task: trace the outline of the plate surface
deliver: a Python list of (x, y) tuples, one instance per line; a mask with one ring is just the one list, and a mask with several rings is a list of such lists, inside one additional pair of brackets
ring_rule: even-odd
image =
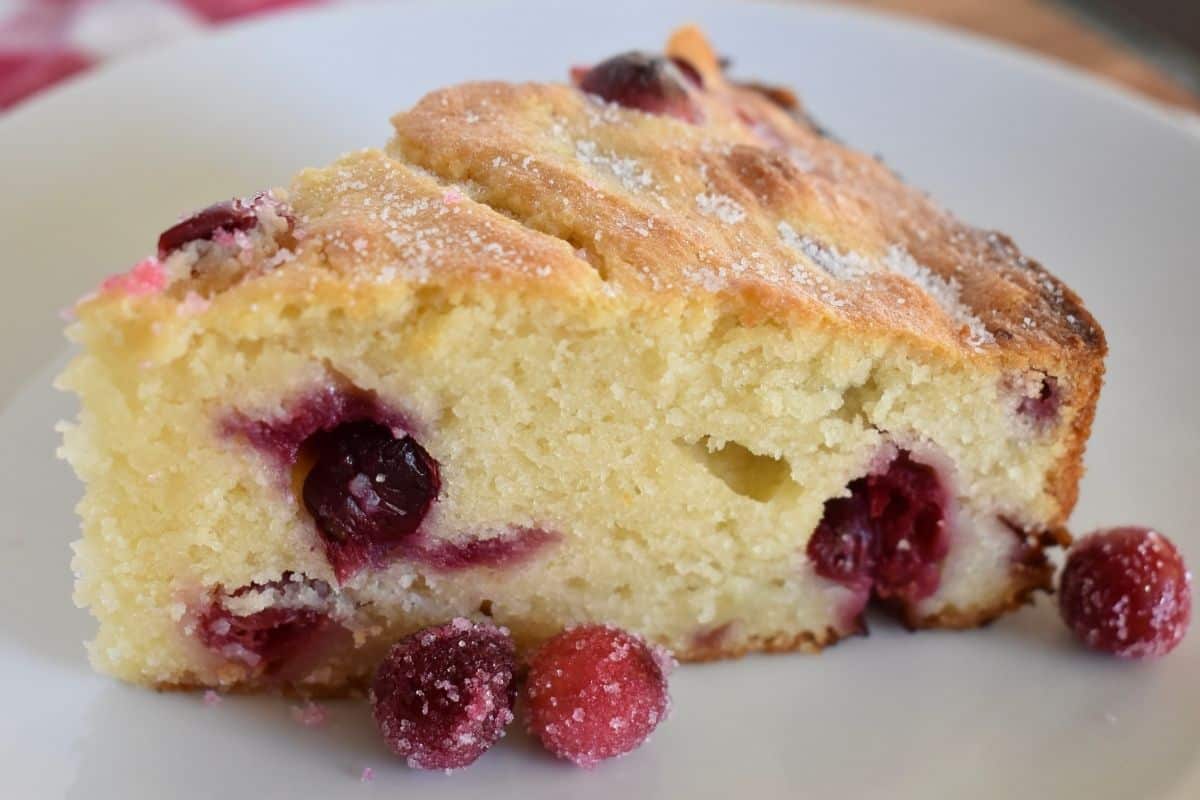
[[(66, 352), (54, 311), (150, 249), (157, 233), (184, 210), (286, 181), (293, 170), (387, 138), (389, 115), (438, 85), (470, 78), (557, 79), (567, 67), (633, 47), (656, 48), (673, 24), (703, 22), (742, 74), (795, 85), (823, 122), (854, 145), (886, 155), (890, 164), (967, 219), (1006, 231), (1079, 291), (1109, 332), (1112, 355), (1075, 528), (1134, 521), (1160, 526), (1200, 566), (1198, 375), (1200, 268), (1200, 141), (1146, 104), (1015, 52), (931, 28), (823, 8), (609, 1), (604, 3), (474, 3), (359, 6), (274, 18), (134, 58), (36, 100), (0, 121), (0, 236), (6, 288), (0, 296), (0, 682), (10, 695), (0, 719), (0, 795), (13, 798), (154, 798), (406, 796), (560, 798), (668, 797), (1009, 798), (1196, 798), (1200, 792), (1200, 630), (1160, 664), (1129, 665), (1087, 655), (1075, 648), (1046, 600), (981, 632), (909, 635), (880, 620), (869, 638), (851, 640), (816, 658), (793, 654), (681, 669), (674, 681), (675, 713), (648, 747), (588, 774), (551, 761), (517, 731), (472, 769), (451, 778), (410, 772), (383, 751), (363, 703), (332, 703), (330, 725), (314, 730), (293, 724), (287, 700), (236, 697), (207, 708), (195, 694), (155, 695), (91, 674), (80, 645), (93, 626), (71, 603), (68, 544), (78, 534), (71, 507), (81, 491), (67, 467), (54, 459), (54, 421), (73, 414), (73, 402), (49, 388)], [(363, 766), (376, 770), (372, 785), (357, 784)]]

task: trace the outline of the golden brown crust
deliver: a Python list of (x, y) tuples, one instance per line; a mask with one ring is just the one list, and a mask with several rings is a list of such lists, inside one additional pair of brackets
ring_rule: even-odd
[[(1103, 351), (1103, 334), (1076, 296), (1000, 234), (975, 229), (955, 219), (873, 159), (822, 137), (760, 92), (731, 85), (718, 73), (705, 75), (705, 89), (694, 97), (706, 116), (702, 126), (604, 104), (561, 85), (476, 83), (435, 92), (393, 119), (397, 134), (389, 151), (448, 180), (475, 182), (479, 197), (530, 226), (572, 242), (592, 253), (606, 279), (626, 289), (757, 302), (741, 311), (760, 316), (828, 317), (846, 326), (903, 332), (929, 344), (972, 350), (962, 316), (971, 314), (987, 327), (988, 352), (1019, 353), (1022, 361), (1061, 364), (1067, 355)], [(785, 223), (804, 243), (843, 255), (848, 268), (902, 251), (944, 284), (957, 286), (962, 315), (930, 298), (929, 282), (869, 262), (866, 274), (844, 281), (821, 267), (837, 259), (812, 258), (779, 230)]]

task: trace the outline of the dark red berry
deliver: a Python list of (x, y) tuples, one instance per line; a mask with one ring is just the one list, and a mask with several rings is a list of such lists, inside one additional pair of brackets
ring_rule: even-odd
[(662, 650), (649, 647), (640, 637), (611, 626), (589, 625), (568, 629), (543, 644), (530, 661), (526, 690), (530, 729), (553, 755), (589, 768), (602, 760), (628, 753), (642, 744), (668, 713), (667, 675), (674, 661)]
[[(272, 606), (250, 614), (240, 616), (229, 610), (220, 598), (213, 598), (200, 614), (196, 634), (206, 647), (230, 661), (239, 662), (255, 670), (269, 675), (278, 671), (315, 641), (322, 633), (335, 624), (327, 614), (314, 608)], [(282, 592), (294, 581), (290, 573), (285, 573), (282, 579), (268, 584), (254, 584), (237, 589), (230, 597), (241, 597), (250, 593), (274, 589)], [(329, 586), (323, 582), (309, 579), (305, 582), (319, 593), (329, 593)]]
[(579, 89), (623, 106), (655, 114), (666, 114), (691, 123), (698, 123), (701, 118), (700, 110), (689, 93), (688, 82), (698, 83), (699, 77), (694, 68), (682, 69), (673, 60), (632, 51), (606, 60), (588, 70), (579, 81)]
[(822, 520), (808, 541), (806, 551), (817, 574), (857, 590), (869, 585), (880, 599), (916, 602), (933, 594), (939, 585), (941, 565), (949, 549), (949, 533), (946, 527), (947, 492), (935, 469), (912, 459), (908, 452), (901, 450), (884, 471), (850, 482), (850, 498), (836, 498), (827, 502)]
[(949, 537), (946, 528), (946, 508), (949, 498), (935, 470), (929, 466), (915, 461), (903, 450), (883, 473), (868, 476), (869, 517), (876, 532), (875, 565), (875, 594), (882, 598), (915, 602), (933, 594), (939, 585), (941, 564), (949, 550)]
[(875, 533), (869, 517), (869, 506), (865, 480), (857, 480), (850, 484), (851, 497), (837, 498), (826, 502), (823, 516), (807, 545), (807, 551), (817, 574), (853, 588), (870, 587), (874, 573)]
[(1029, 419), (1035, 426), (1043, 428), (1052, 424), (1057, 418), (1061, 401), (1061, 392), (1058, 385), (1057, 379), (1052, 376), (1048, 376), (1043, 379), (1038, 396), (1022, 398), (1018, 406), (1018, 413)]
[(1135, 527), (1120, 527), (1096, 532), (1078, 541), (1071, 549), (1060, 579), (1059, 602), (1063, 619), (1081, 641), (1090, 648), (1128, 658), (1158, 657), (1170, 652), (1185, 636), (1191, 613), (1190, 578), (1181, 555), (1168, 539), (1154, 530)]
[(158, 258), (164, 258), (174, 251), (193, 241), (212, 239), (218, 231), (223, 230), (230, 232), (248, 230), (257, 224), (257, 216), (253, 202), (248, 202), (242, 199), (235, 199), (212, 205), (190, 216), (164, 231), (160, 236), (158, 242)]
[(389, 748), (414, 768), (449, 770), (469, 766), (501, 737), (513, 717), (512, 709), (516, 694), (514, 645), (506, 630), (460, 618), (440, 627), (427, 628), (396, 643), (377, 670), (370, 697), (376, 722)]
[(408, 435), (396, 436), (390, 428), (373, 422), (362, 421), (344, 424), (313, 436), (314, 463), (303, 484), (303, 501), (321, 533), (327, 555), (339, 579), (343, 580), (367, 564), (378, 564), (395, 548), (417, 531), (441, 488), (437, 463), (421, 445)]

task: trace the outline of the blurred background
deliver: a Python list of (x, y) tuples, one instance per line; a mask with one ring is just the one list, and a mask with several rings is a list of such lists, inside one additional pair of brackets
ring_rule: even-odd
[[(838, 5), (867, 8), (928, 20), (1002, 41), (1075, 66), (1166, 105), (1200, 130), (1200, 0), (827, 0)], [(0, 0), (0, 111), (11, 108), (60, 81), (81, 73), (102, 61), (250, 17), (282, 12), (295, 8), (364, 0)]]

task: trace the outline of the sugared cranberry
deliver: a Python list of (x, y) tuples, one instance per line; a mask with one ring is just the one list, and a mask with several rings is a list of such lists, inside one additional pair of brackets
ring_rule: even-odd
[(569, 629), (547, 641), (531, 659), (526, 689), (530, 729), (552, 754), (586, 768), (596, 765), (599, 761), (627, 753), (643, 743), (668, 712), (667, 674), (674, 662), (664, 651), (651, 648), (641, 638), (612, 626), (588, 625)]
[(689, 94), (687, 82), (698, 84), (699, 76), (693, 68), (684, 70), (673, 60), (632, 51), (606, 60), (588, 70), (578, 81), (579, 89), (623, 106), (655, 114), (666, 114), (695, 124), (701, 120), (700, 110)]
[(513, 717), (512, 709), (516, 694), (514, 645), (506, 630), (460, 618), (440, 627), (428, 628), (397, 642), (377, 670), (370, 696), (375, 719), (389, 748), (414, 768), (449, 770), (469, 766), (501, 737)]
[(359, 420), (313, 436), (314, 464), (303, 484), (303, 501), (321, 533), (327, 555), (339, 579), (344, 580), (365, 565), (381, 563), (388, 553), (417, 531), (440, 489), (437, 463), (422, 446), (409, 436), (396, 436), (387, 426)]
[(939, 585), (941, 564), (949, 549), (949, 533), (946, 528), (947, 493), (935, 469), (912, 459), (909, 453), (901, 451), (883, 471), (852, 482), (849, 486), (851, 497), (828, 500), (822, 520), (807, 544), (807, 554), (818, 574), (857, 590), (869, 585), (879, 599), (916, 602), (934, 593)]
[(214, 204), (196, 213), (167, 229), (160, 236), (158, 242), (158, 258), (164, 258), (174, 251), (193, 241), (212, 239), (218, 231), (223, 230), (230, 232), (248, 230), (257, 224), (257, 215), (255, 211), (255, 201), (247, 201), (240, 198)]
[(1180, 553), (1168, 539), (1154, 530), (1135, 527), (1120, 527), (1096, 532), (1078, 541), (1070, 551), (1060, 579), (1059, 600), (1062, 617), (1079, 639), (1090, 648), (1128, 658), (1158, 657), (1170, 652), (1182, 639), (1188, 627), (1191, 612), (1190, 577)]
[[(295, 657), (327, 629), (334, 625), (328, 614), (313, 608), (271, 606), (253, 613), (239, 616), (230, 611), (221, 600), (214, 598), (201, 612), (197, 627), (197, 637), (207, 648), (229, 660), (239, 662), (268, 675), (273, 674)], [(250, 593), (272, 589), (284, 591), (293, 579), (286, 572), (282, 579), (268, 584), (254, 584), (243, 587), (232, 593), (231, 597), (240, 597)], [(318, 593), (329, 591), (329, 587), (321, 581), (308, 581)]]

